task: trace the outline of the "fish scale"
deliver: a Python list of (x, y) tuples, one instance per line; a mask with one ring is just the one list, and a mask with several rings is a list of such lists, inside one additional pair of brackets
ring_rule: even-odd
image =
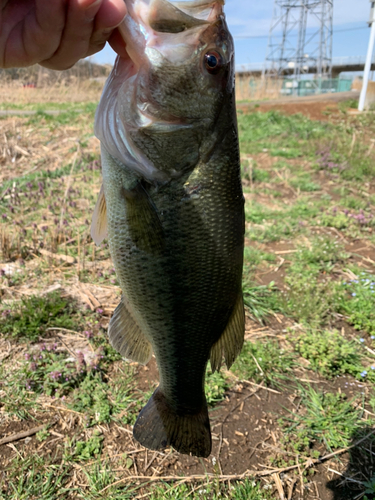
[[(165, 0), (127, 0), (129, 30), (135, 33), (134, 22), (142, 26), (138, 33), (148, 33), (144, 41), (140, 40), (128, 51), (137, 57), (129, 62), (118, 60), (105, 89), (96, 116), (96, 133), (101, 141), (102, 155), (103, 187), (94, 213), (92, 231), (95, 242), (100, 242), (108, 232), (110, 249), (123, 297), (110, 322), (109, 337), (112, 344), (124, 357), (146, 364), (154, 351), (159, 371), (159, 386), (139, 416), (134, 427), (134, 437), (149, 449), (162, 449), (169, 445), (181, 452), (198, 456), (208, 456), (211, 450), (211, 438), (204, 384), (207, 363), (210, 358), (213, 371), (220, 368), (223, 355), (229, 368), (242, 348), (244, 333), (244, 315), (241, 285), (244, 237), (244, 202), (241, 185), (238, 140), (234, 100), (233, 41), (225, 24), (221, 1), (195, 3), (205, 14), (200, 16), (193, 2), (188, 8), (201, 19), (197, 22)], [(211, 54), (210, 66), (204, 67), (206, 53)], [(212, 74), (212, 61), (221, 64)], [(135, 74), (128, 64), (138, 65)], [(148, 23), (161, 30), (160, 36)], [(183, 57), (178, 60), (179, 49)]]

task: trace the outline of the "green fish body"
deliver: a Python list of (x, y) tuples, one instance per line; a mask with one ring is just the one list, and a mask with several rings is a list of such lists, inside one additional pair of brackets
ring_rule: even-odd
[(223, 356), (229, 368), (241, 350), (244, 334), (244, 314), (241, 285), (244, 237), (244, 204), (241, 186), (233, 75), (233, 43), (222, 14), (222, 4), (219, 0), (172, 3), (162, 0), (126, 0), (129, 13), (123, 32), (130, 58), (118, 61), (103, 93), (96, 120), (96, 132), (102, 144), (103, 187), (94, 213), (92, 231), (93, 238), (98, 243), (108, 234), (110, 249), (123, 296), (110, 322), (109, 337), (112, 344), (124, 357), (145, 364), (155, 354), (160, 376), (159, 386), (139, 416), (134, 427), (134, 437), (147, 448), (158, 450), (170, 445), (182, 453), (207, 457), (211, 451), (211, 434), (204, 388), (206, 366), (209, 359), (213, 370), (220, 369)]

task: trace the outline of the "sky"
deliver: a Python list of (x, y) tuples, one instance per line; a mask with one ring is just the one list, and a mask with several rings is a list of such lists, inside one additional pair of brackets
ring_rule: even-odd
[[(236, 65), (263, 62), (267, 53), (268, 35), (272, 20), (274, 0), (226, 0), (225, 12), (230, 30), (235, 39), (236, 57)], [(370, 13), (370, 0), (334, 0), (334, 16), (333, 57), (350, 56), (366, 56), (370, 31), (367, 23)], [(100, 63), (113, 63), (116, 55), (108, 45), (102, 51), (94, 56), (94, 61)], [(309, 21), (308, 28), (313, 26), (313, 22)]]

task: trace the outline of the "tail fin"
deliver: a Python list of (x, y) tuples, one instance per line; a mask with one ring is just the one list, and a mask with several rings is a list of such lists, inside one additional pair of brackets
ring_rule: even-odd
[(200, 457), (208, 457), (211, 452), (211, 434), (207, 406), (206, 402), (199, 413), (180, 415), (170, 408), (164, 395), (158, 387), (142, 411), (134, 425), (133, 434), (136, 440), (145, 447), (154, 450), (161, 450), (171, 445), (179, 452), (183, 454), (189, 454)]

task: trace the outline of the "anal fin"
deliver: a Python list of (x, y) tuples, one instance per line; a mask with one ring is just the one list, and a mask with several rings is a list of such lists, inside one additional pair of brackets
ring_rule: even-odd
[(241, 351), (244, 342), (245, 316), (242, 292), (238, 298), (226, 328), (217, 342), (212, 346), (210, 354), (210, 361), (212, 372), (219, 371), (222, 364), (222, 359), (224, 355), (225, 363), (229, 369)]
[(133, 315), (127, 306), (126, 299), (122, 297), (121, 301), (114, 312), (109, 324), (108, 331), (109, 339), (112, 346), (124, 357), (133, 361), (143, 364), (147, 364), (151, 357), (152, 353), (152, 348), (150, 343), (146, 338)]

